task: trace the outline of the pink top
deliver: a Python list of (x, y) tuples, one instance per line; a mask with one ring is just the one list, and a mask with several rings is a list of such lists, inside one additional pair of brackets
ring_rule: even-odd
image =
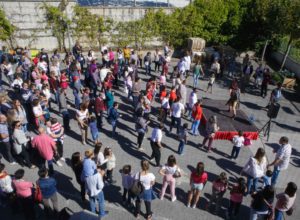
[(232, 191), (230, 195), (230, 200), (237, 203), (241, 203), (243, 200), (243, 193), (241, 192), (239, 192), (238, 188), (239, 188), (238, 186), (234, 186)]
[(227, 184), (220, 181), (214, 181), (213, 184), (213, 188), (219, 192), (224, 192), (226, 190), (227, 186)]
[(42, 74), (41, 77), (40, 77), (43, 83), (48, 83), (48, 76), (46, 74)]
[(16, 191), (17, 196), (21, 197), (26, 198), (32, 195), (33, 182), (32, 184), (32, 182), (28, 182), (23, 180), (13, 180), (13, 184)]
[(165, 85), (166, 83), (166, 76), (165, 75), (161, 75), (160, 78), (160, 83), (161, 85)]
[(32, 143), (32, 147), (37, 149), (41, 157), (45, 159), (45, 160), (49, 160), (53, 159), (53, 155), (55, 144), (54, 140), (49, 136), (46, 134), (42, 134), (33, 138)]
[(296, 193), (293, 197), (289, 197), (287, 194), (283, 193), (281, 193), (279, 194), (276, 195), (277, 200), (275, 208), (276, 206), (276, 210), (277, 209), (281, 211), (286, 211), (290, 209), (293, 205), (296, 199)]
[(108, 55), (109, 55), (109, 60), (112, 61), (114, 60), (114, 52), (112, 51), (110, 51)]
[(68, 87), (67, 76), (65, 75), (61, 75), (60, 80), (60, 87), (63, 89), (67, 89)]

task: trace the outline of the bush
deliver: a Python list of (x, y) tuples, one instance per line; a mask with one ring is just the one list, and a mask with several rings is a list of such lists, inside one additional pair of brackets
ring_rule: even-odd
[(282, 83), (284, 79), (284, 77), (278, 72), (274, 72), (271, 76), (272, 80), (274, 83), (275, 84), (280, 83), (278, 82)]

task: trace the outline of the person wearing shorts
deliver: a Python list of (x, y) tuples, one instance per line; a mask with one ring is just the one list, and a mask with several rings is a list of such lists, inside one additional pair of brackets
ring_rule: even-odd
[(191, 188), (189, 192), (188, 193), (188, 198), (187, 207), (191, 207), (192, 201), (193, 203), (192, 208), (196, 208), (198, 202), (200, 197), (201, 192), (203, 189), (207, 181), (208, 177), (207, 173), (204, 170), (204, 164), (201, 162), (200, 161), (197, 165), (196, 170), (192, 172), (190, 179), (190, 184)]

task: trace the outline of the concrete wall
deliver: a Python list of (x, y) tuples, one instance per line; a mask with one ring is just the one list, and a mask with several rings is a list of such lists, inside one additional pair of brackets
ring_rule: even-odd
[[(45, 19), (45, 11), (41, 7), (44, 1), (42, 0), (1, 0), (0, 5), (4, 10), (8, 18), (17, 29), (14, 39), (16, 39), (15, 45), (23, 46), (28, 46), (37, 49), (44, 48), (51, 50), (58, 47), (58, 44), (56, 38), (52, 36), (51, 32), (47, 26)], [(100, 15), (106, 17), (112, 18), (116, 21), (127, 21), (134, 20), (142, 18), (145, 14), (149, 8), (133, 8), (127, 7), (123, 8), (119, 7), (102, 7), (98, 6), (96, 7), (89, 7), (89, 10), (94, 14)], [(72, 8), (76, 5), (76, 1), (69, 1), (69, 4), (67, 8), (67, 14), (70, 19), (72, 15)], [(58, 6), (60, 0), (46, 0), (47, 4)], [(165, 8), (166, 12), (169, 13), (174, 9), (171, 8)], [(75, 40), (71, 37), (71, 43), (73, 44)], [(0, 42), (0, 46), (4, 44), (4, 42)], [(66, 45), (68, 45), (68, 41), (66, 38)]]
[[(298, 79), (300, 79), (300, 64), (295, 61), (289, 57), (288, 57), (285, 64), (284, 68), (285, 68), (292, 72), (296, 74)], [(280, 52), (273, 52), (271, 55), (271, 57), (275, 60), (276, 60), (277, 63), (281, 64), (282, 60), (283, 60), (284, 54)]]

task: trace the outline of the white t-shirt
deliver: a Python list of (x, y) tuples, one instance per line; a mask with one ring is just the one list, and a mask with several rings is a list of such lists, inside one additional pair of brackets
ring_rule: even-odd
[(151, 140), (154, 142), (161, 142), (162, 138), (162, 133), (161, 129), (157, 128), (154, 128), (153, 132), (152, 130)]
[(100, 71), (100, 81), (103, 82), (107, 75), (109, 70), (106, 68), (102, 68)]
[(144, 187), (145, 190), (149, 190), (151, 187), (151, 182), (155, 181), (155, 177), (153, 173), (148, 173), (145, 175), (140, 175), (140, 171), (139, 173), (135, 174), (135, 179), (138, 180), (140, 179), (140, 181)]
[(172, 175), (178, 170), (180, 169), (176, 166), (178, 165), (173, 166), (173, 167), (166, 165), (165, 164), (162, 168), (165, 172), (165, 174), (170, 174)]
[(176, 118), (180, 118), (181, 116), (182, 111), (184, 110), (184, 106), (183, 104), (179, 102), (176, 102), (172, 104), (172, 116)]
[(165, 109), (170, 109), (169, 100), (169, 98), (165, 97), (162, 99), (161, 107)]
[(194, 105), (197, 101), (197, 94), (193, 92), (192, 92), (189, 97), (189, 107), (192, 108), (193, 108)]
[(276, 159), (280, 159), (281, 161), (277, 166), (279, 170), (284, 170), (288, 168), (290, 158), (292, 150), (292, 148), (290, 144), (287, 144), (282, 146), (277, 150), (276, 155)]
[(234, 145), (235, 146), (240, 148), (241, 147), (244, 145), (244, 138), (242, 135), (241, 137), (237, 135), (235, 136), (234, 136), (232, 141)]
[(84, 112), (82, 112), (79, 110), (76, 111), (76, 113), (78, 117), (78, 119), (82, 121), (83, 120), (87, 118), (88, 110), (87, 108)]
[(107, 159), (105, 159), (104, 154), (101, 152), (99, 152), (96, 158), (96, 162), (95, 160), (96, 164), (102, 165), (107, 162)]
[(39, 116), (43, 115), (43, 111), (41, 105), (40, 104), (38, 105), (33, 107), (33, 112), (35, 117), (39, 117)]

